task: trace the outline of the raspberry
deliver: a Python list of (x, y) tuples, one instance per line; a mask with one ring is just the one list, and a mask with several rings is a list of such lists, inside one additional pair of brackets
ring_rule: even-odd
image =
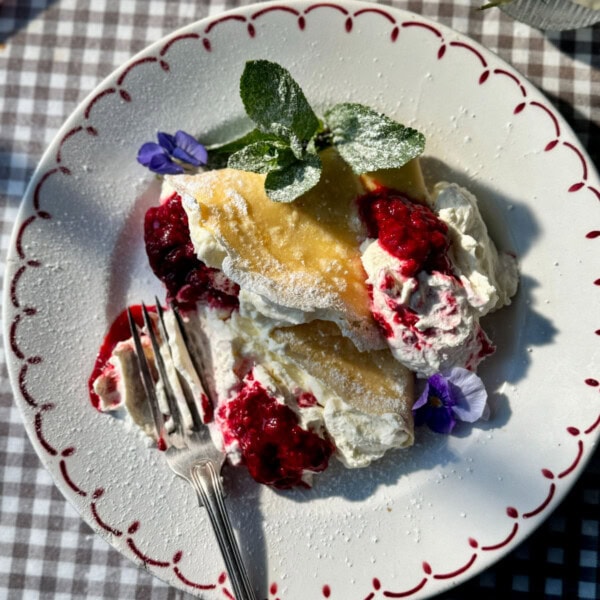
[(378, 238), (380, 245), (392, 255), (403, 261), (401, 271), (404, 276), (411, 277), (422, 271), (429, 273), (436, 271), (451, 274), (451, 266), (446, 254), (449, 246), (447, 225), (437, 217), (429, 207), (413, 201), (396, 191), (385, 188), (380, 188), (359, 198), (359, 210), (361, 218), (366, 225), (370, 237)]
[(195, 308), (196, 301), (204, 301), (214, 306), (231, 309), (238, 308), (238, 286), (226, 279), (219, 270), (208, 267), (196, 257), (189, 233), (187, 215), (181, 204), (181, 197), (175, 193), (160, 205), (152, 207), (146, 212), (144, 224), (144, 235), (146, 250), (151, 268), (155, 274), (166, 286), (168, 300), (174, 300), (180, 308), (190, 310)]

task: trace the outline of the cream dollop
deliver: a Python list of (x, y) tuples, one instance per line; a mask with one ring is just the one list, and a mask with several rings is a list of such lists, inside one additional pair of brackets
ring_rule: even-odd
[(471, 193), (455, 184), (440, 183), (434, 188), (433, 207), (439, 218), (447, 224), (450, 247), (448, 255), (453, 267), (454, 276), (435, 271), (431, 273), (421, 272), (414, 276), (403, 276), (401, 260), (391, 255), (374, 239), (366, 240), (362, 246), (362, 260), (372, 291), (372, 311), (386, 332), (388, 345), (396, 358), (419, 376), (426, 377), (454, 366), (473, 369), (493, 349), (479, 322), (480, 317), (509, 303), (518, 285), (517, 261), (510, 254), (499, 254), (489, 235), (478, 208), (476, 199)]

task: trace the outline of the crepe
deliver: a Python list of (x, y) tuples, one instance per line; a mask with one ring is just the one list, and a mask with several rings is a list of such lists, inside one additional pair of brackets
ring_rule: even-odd
[(411, 446), (414, 441), (412, 406), (414, 402), (414, 374), (396, 360), (388, 349), (359, 352), (349, 338), (345, 337), (333, 322), (314, 321), (310, 323), (284, 328), (276, 328), (270, 335), (280, 345), (287, 360), (319, 381), (322, 385), (358, 411), (367, 415), (379, 417), (388, 413), (399, 415), (402, 424), (400, 428), (404, 435), (400, 447)]
[(333, 148), (321, 153), (323, 170), (320, 181), (314, 188), (292, 203), (277, 203), (269, 199), (264, 190), (265, 175), (230, 169), (211, 171), (195, 175), (169, 177), (168, 182), (184, 197), (184, 206), (188, 215), (190, 232), (198, 257), (211, 267), (219, 268), (248, 294), (253, 294), (274, 311), (289, 313), (291, 320), (306, 321), (317, 319), (334, 321), (360, 350), (385, 348), (386, 344), (369, 308), (369, 292), (365, 282), (366, 276), (361, 261), (360, 245), (367, 235), (358, 216), (357, 197), (381, 183), (407, 191), (413, 198), (422, 199), (427, 195), (417, 159), (400, 168), (357, 177)]

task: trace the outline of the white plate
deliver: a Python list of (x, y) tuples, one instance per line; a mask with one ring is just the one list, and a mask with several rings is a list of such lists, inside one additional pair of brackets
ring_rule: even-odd
[(246, 59), (268, 58), (289, 68), (317, 109), (345, 99), (369, 104), (427, 134), (425, 169), (431, 179), (443, 176), (467, 185), (478, 197), (498, 245), (517, 253), (523, 278), (514, 305), (486, 321), (486, 328), (500, 349), (481, 370), (491, 395), (492, 417), (487, 425), (462, 428), (456, 436), (435, 436), (420, 428), (416, 448), (391, 454), (372, 468), (351, 472), (334, 465), (311, 489), (279, 493), (256, 484), (241, 470), (226, 472), (232, 516), (262, 597), (355, 599), (391, 597), (423, 598), (453, 586), (491, 565), (527, 536), (547, 516), (573, 484), (595, 445), (600, 429), (598, 302), (600, 286), (597, 258), (600, 247), (600, 184), (590, 161), (567, 125), (545, 98), (509, 66), (471, 40), (423, 17), (374, 4), (288, 2), (247, 7), (190, 25), (145, 50), (103, 82), (74, 113), (45, 154), (29, 188), (18, 219), (8, 263), (4, 318), (9, 366), (17, 402), (33, 444), (61, 490), (95, 530), (129, 558), (175, 586), (211, 598), (227, 598), (228, 582), (207, 522), (190, 488), (171, 474), (159, 453), (149, 450), (144, 440), (120, 421), (94, 411), (87, 397), (87, 379), (108, 324), (127, 304), (161, 291), (146, 265), (141, 242), (142, 212), (156, 198), (156, 183), (134, 160), (139, 146), (161, 130), (172, 132), (179, 128), (208, 137), (243, 114), (236, 89)]

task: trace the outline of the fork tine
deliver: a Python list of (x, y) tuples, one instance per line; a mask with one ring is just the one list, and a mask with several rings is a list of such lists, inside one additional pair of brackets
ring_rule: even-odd
[(154, 382), (146, 356), (144, 352), (136, 322), (130, 308), (127, 309), (130, 329), (134, 343), (135, 351), (140, 373), (142, 377), (142, 381), (150, 409), (158, 441), (158, 447), (164, 447), (166, 442), (165, 435), (164, 419), (160, 410), (156, 393)]
[(199, 378), (200, 376), (201, 369), (199, 369), (195, 359), (190, 349), (190, 343), (188, 335), (184, 325), (184, 323), (178, 308), (174, 303), (170, 302), (169, 306), (174, 316), (177, 329), (180, 336), (184, 343), (184, 346), (190, 358), (190, 360)]
[[(156, 366), (163, 386), (167, 402), (168, 409), (177, 432), (182, 432), (183, 428), (182, 419), (176, 398), (172, 388), (154, 329), (154, 324), (150, 317), (146, 306), (142, 302), (142, 310), (144, 318), (144, 322), (151, 342)], [(158, 302), (156, 306), (159, 322), (162, 326), (161, 336), (168, 344), (168, 336), (161, 319), (161, 313), (162, 309)]]
[(200, 382), (203, 390), (210, 399), (210, 389), (204, 376), (205, 370), (202, 365), (198, 364), (195, 353), (191, 352), (191, 343), (182, 318), (177, 306), (171, 302), (170, 307), (175, 317), (176, 325), (183, 341), (191, 363)]
[[(174, 326), (176, 330), (176, 334), (183, 342), (183, 350), (185, 351), (187, 362), (193, 371), (193, 375), (197, 382), (200, 394), (206, 397), (207, 404), (214, 406), (210, 393), (210, 389), (204, 376), (204, 369), (198, 364), (196, 356), (194, 352), (192, 352), (191, 345), (184, 323), (178, 308), (173, 302), (169, 302), (169, 306), (174, 316)], [(205, 423), (208, 416), (205, 408), (203, 400), (199, 409), (197, 405), (193, 412), (195, 419), (198, 412), (200, 419), (200, 424)]]
[[(185, 430), (184, 422), (191, 418), (191, 422), (188, 422), (187, 428), (195, 430), (202, 426), (202, 421), (192, 396), (193, 393), (185, 377), (177, 369), (177, 379), (176, 383), (181, 391), (180, 397), (188, 411), (185, 419), (182, 412), (181, 405), (177, 403), (179, 417), (181, 422), (181, 433)], [(159, 330), (164, 339), (168, 341), (167, 349), (172, 359), (174, 359), (173, 350), (170, 343), (170, 337), (164, 318), (164, 310), (157, 297), (155, 297), (157, 311)], [(179, 332), (175, 331), (175, 339), (177, 339)]]

